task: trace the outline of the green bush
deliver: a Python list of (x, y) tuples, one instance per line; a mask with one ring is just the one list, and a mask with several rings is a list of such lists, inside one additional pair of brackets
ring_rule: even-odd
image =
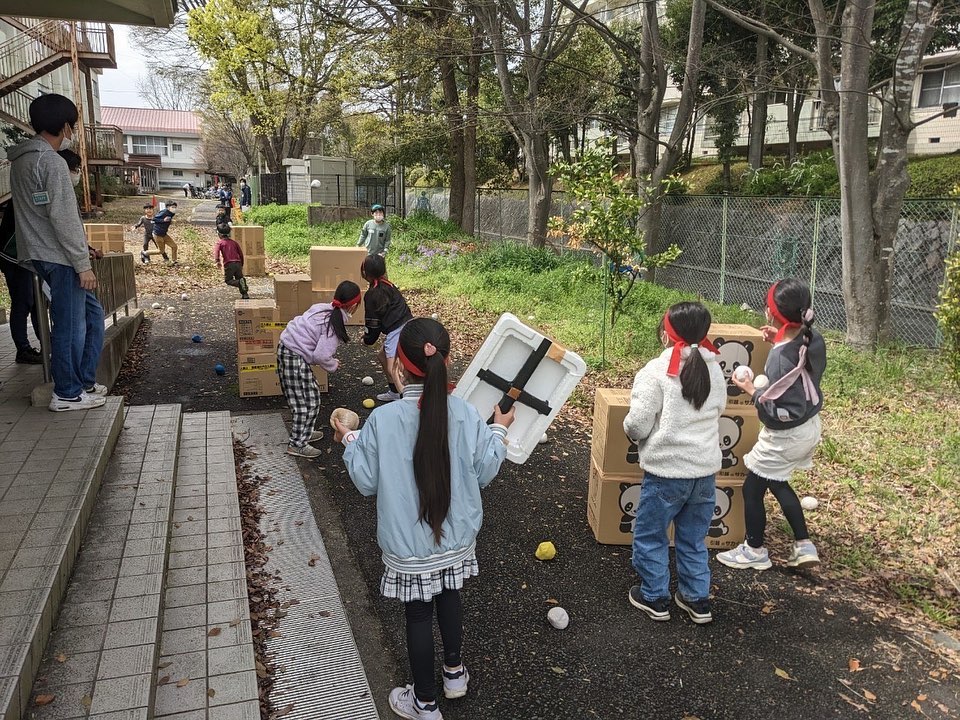
[(960, 182), (960, 158), (956, 153), (952, 155), (913, 159), (908, 165), (908, 171), (911, 181), (907, 196), (914, 198), (941, 198), (950, 196), (951, 192)]
[(276, 224), (293, 225), (306, 227), (308, 223), (308, 205), (282, 205), (270, 204), (255, 206), (243, 215), (245, 224), (261, 225), (265, 227)]

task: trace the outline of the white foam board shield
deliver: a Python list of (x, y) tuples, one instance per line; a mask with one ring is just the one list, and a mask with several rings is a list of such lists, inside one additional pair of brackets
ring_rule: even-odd
[[(532, 397), (544, 401), (549, 407), (549, 413), (543, 414), (519, 400), (514, 404), (516, 411), (515, 421), (508, 431), (507, 459), (520, 465), (526, 461), (575, 387), (586, 372), (586, 365), (579, 355), (554, 343), (549, 353), (541, 360), (522, 389)], [(491, 415), (494, 407), (503, 397), (504, 391), (481, 379), (480, 374), (485, 370), (509, 382), (515, 379), (531, 354), (535, 352), (546, 338), (543, 334), (524, 324), (514, 314), (506, 313), (500, 317), (459, 381), (453, 393), (476, 407), (485, 420)]]

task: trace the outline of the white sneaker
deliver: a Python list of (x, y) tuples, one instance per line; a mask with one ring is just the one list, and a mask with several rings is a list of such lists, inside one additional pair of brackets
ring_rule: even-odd
[(288, 444), (287, 453), (294, 456), (301, 457), (309, 459), (313, 459), (321, 456), (322, 452), (318, 449), (307, 445), (299, 448)]
[(436, 702), (424, 706), (416, 699), (412, 684), (404, 688), (396, 687), (389, 693), (389, 703), (393, 712), (400, 717), (409, 720), (442, 720), (442, 715)]
[(465, 666), (461, 664), (458, 670), (453, 670), (444, 665), (442, 669), (442, 673), (444, 694), (447, 699), (455, 699), (465, 696), (467, 692), (469, 679), (469, 674)]
[(812, 542), (808, 540), (795, 543), (792, 551), (786, 563), (788, 567), (801, 568), (807, 568), (816, 566), (820, 564), (820, 560), (816, 548)]
[(758, 570), (764, 570), (769, 569), (772, 565), (766, 548), (753, 549), (747, 543), (743, 543), (732, 550), (718, 553), (716, 557), (719, 562), (729, 567), (737, 569), (745, 569), (750, 568)]
[(78, 410), (86, 410), (100, 407), (105, 404), (106, 398), (100, 395), (90, 395), (82, 391), (79, 396), (75, 398), (62, 398), (54, 393), (48, 406), (50, 411), (59, 412)]
[(86, 388), (84, 391), (87, 395), (106, 396), (108, 392), (108, 390), (106, 386), (95, 382), (91, 388)]
[(386, 391), (388, 392), (378, 394), (376, 397), (377, 400), (385, 403), (394, 401), (398, 400), (402, 397), (400, 393), (391, 391)]

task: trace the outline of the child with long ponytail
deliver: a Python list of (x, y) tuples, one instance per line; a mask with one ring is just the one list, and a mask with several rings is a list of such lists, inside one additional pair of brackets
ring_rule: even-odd
[(414, 684), (392, 689), (388, 703), (398, 716), (412, 720), (441, 720), (434, 662), (433, 623), (434, 605), (443, 645), (442, 690), (448, 700), (466, 695), (469, 675), (461, 657), (462, 615), (460, 592), (465, 579), (479, 574), (474, 547), (483, 516), (480, 492), (495, 477), (505, 456), (505, 435), (514, 418), (514, 409), (504, 414), (495, 406), (492, 425), (487, 425), (475, 408), (461, 399), (449, 395), (447, 364), (450, 350), (449, 334), (439, 322), (421, 317), (407, 322), (400, 334), (397, 353), (406, 387), (401, 400), (376, 409), (360, 431), (351, 431), (338, 423), (335, 438), (346, 446), (344, 460), (352, 480), (362, 495), (377, 495), (378, 539), (385, 567), (381, 580), (381, 594), (404, 602), (408, 656)]
[(399, 289), (387, 279), (385, 261), (382, 255), (371, 254), (361, 264), (361, 275), (370, 284), (365, 296), (365, 332), (363, 338), (364, 345), (373, 346), (380, 336), (384, 336), (383, 345), (377, 355), (387, 379), (388, 387), (386, 391), (377, 395), (377, 400), (381, 402), (391, 402), (399, 399), (403, 388), (402, 378), (396, 362), (397, 345), (401, 330), (412, 318), (412, 314)]
[(670, 620), (668, 526), (674, 525), (678, 589), (673, 601), (697, 624), (712, 622), (709, 558), (705, 540), (715, 508), (715, 476), (723, 464), (719, 442), (719, 418), (727, 402), (724, 375), (716, 360), (717, 351), (706, 337), (712, 320), (708, 309), (698, 302), (680, 302), (667, 310), (660, 327), (660, 339), (666, 349), (637, 373), (632, 390), (630, 408), (624, 422), (624, 433), (639, 446), (639, 465), (645, 470), (634, 531), (632, 562), (642, 582), (630, 588), (629, 602), (657, 622)]
[(823, 338), (813, 327), (814, 315), (809, 288), (802, 280), (787, 278), (771, 285), (766, 298), (766, 317), (769, 324), (761, 328), (765, 340), (773, 344), (763, 370), (770, 384), (759, 390), (751, 379), (742, 381), (734, 377), (733, 382), (751, 396), (763, 426), (754, 447), (743, 459), (748, 471), (743, 487), (746, 539), (739, 547), (716, 555), (719, 562), (730, 567), (766, 570), (772, 566), (764, 541), (766, 522), (764, 495), (769, 488), (780, 505), (794, 535), (795, 544), (786, 562), (788, 567), (812, 567), (820, 563), (817, 549), (810, 539), (800, 501), (789, 483), (793, 471), (811, 468), (814, 451), (821, 438), (821, 421), (819, 415), (823, 401), (820, 383), (826, 367), (826, 350)]
[(317, 458), (322, 452), (308, 444), (322, 439), (323, 433), (314, 429), (319, 414), (321, 399), (320, 390), (310, 366), (318, 365), (328, 372), (335, 372), (339, 367), (339, 360), (334, 356), (340, 344), (349, 341), (345, 320), (356, 311), (361, 301), (361, 290), (355, 282), (343, 281), (336, 288), (332, 302), (314, 304), (303, 314), (290, 321), (280, 335), (277, 352), (277, 370), (282, 390), (293, 415), (293, 424), (287, 448), (289, 454), (306, 458)]

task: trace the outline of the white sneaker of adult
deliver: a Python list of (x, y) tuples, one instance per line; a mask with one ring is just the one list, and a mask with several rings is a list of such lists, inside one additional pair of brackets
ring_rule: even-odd
[(101, 395), (90, 395), (82, 391), (79, 396), (75, 398), (62, 398), (54, 393), (48, 407), (50, 411), (59, 412), (94, 409), (105, 405), (106, 398)]

